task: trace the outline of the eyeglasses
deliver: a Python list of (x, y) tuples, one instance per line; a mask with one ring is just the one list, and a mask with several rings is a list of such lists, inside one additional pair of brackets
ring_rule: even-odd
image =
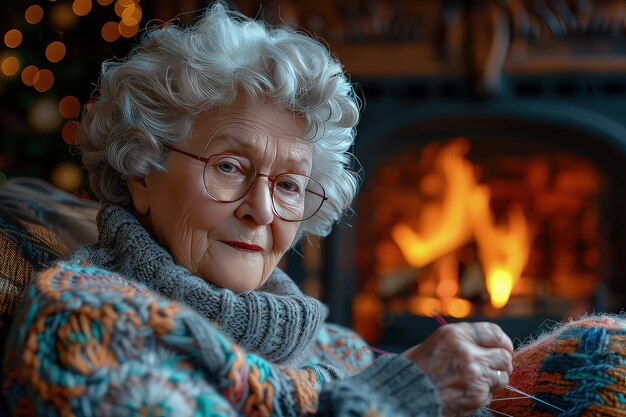
[(258, 172), (248, 159), (239, 156), (230, 154), (217, 154), (207, 158), (192, 154), (168, 145), (163, 146), (168, 149), (196, 159), (205, 163), (203, 176), (206, 193), (215, 201), (227, 203), (242, 199), (251, 191), (258, 177), (266, 177), (272, 185), (271, 189), (272, 207), (275, 214), (283, 220), (291, 222), (300, 222), (311, 218), (318, 212), (323, 204), (328, 198), (322, 185), (314, 179), (306, 175), (289, 173), (282, 173), (274, 177)]

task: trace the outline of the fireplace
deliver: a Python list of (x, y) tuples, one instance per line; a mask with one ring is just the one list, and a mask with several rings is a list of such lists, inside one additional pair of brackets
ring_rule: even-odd
[[(539, 331), (548, 329), (550, 324), (593, 311), (620, 311), (626, 298), (626, 288), (621, 273), (626, 267), (626, 200), (620, 191), (626, 178), (626, 129), (603, 114), (603, 108), (621, 107), (625, 97), (606, 94), (589, 103), (569, 103), (560, 96), (524, 96), (525, 88), (513, 89), (509, 97), (480, 101), (442, 96), (427, 99), (411, 97), (409, 92), (450, 84), (450, 80), (363, 80), (363, 87), (379, 93), (369, 98), (354, 151), (364, 170), (364, 182), (348, 226), (340, 226), (327, 243), (328, 268), (327, 295), (336, 320), (350, 324), (372, 344), (408, 346), (420, 341), (438, 326), (431, 316), (433, 308), (453, 320), (489, 320), (497, 322), (518, 342)], [(584, 84), (602, 85), (616, 80), (585, 78)], [(530, 85), (529, 79), (510, 81), (522, 86)]]

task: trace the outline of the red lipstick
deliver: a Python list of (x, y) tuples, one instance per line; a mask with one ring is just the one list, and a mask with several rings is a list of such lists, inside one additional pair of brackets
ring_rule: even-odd
[(257, 245), (245, 243), (246, 242), (228, 241), (224, 241), (222, 242), (238, 250), (246, 251), (251, 252), (259, 252), (263, 251), (263, 248)]

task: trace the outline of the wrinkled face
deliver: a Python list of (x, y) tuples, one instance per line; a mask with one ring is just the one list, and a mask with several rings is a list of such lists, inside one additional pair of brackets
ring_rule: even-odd
[[(154, 171), (144, 178), (129, 180), (129, 188), (139, 217), (160, 244), (170, 252), (177, 263), (208, 282), (239, 292), (255, 289), (267, 279), (283, 255), (291, 246), (299, 226), (299, 222), (287, 222), (273, 213), (271, 195), (272, 180), (264, 176), (258, 176), (250, 192), (242, 199), (227, 203), (215, 201), (207, 194), (204, 178), (205, 163), (177, 152), (169, 152), (165, 171)], [(217, 155), (226, 155), (214, 168), (225, 176), (243, 167), (273, 177), (282, 173), (310, 174), (312, 154), (310, 143), (304, 139), (306, 122), (274, 104), (250, 104), (244, 99), (239, 99), (233, 105), (209, 111), (197, 118), (193, 125), (191, 138), (178, 149), (207, 158)]]

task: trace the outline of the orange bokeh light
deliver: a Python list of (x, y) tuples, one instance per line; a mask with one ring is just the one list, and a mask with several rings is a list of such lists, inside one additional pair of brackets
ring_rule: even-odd
[(28, 23), (33, 24), (39, 23), (42, 19), (44, 14), (43, 8), (41, 6), (37, 5), (31, 5), (26, 9), (25, 14), (25, 19)]
[(115, 0), (97, 0), (98, 3), (103, 6), (107, 6), (111, 4)]
[(123, 12), (125, 8), (125, 6), (123, 6), (123, 4), (118, 1), (117, 1), (114, 6), (114, 10), (117, 16), (122, 17)]
[(23, 39), (22, 33), (18, 30), (16, 29), (12, 29), (8, 31), (7, 31), (4, 37), (4, 41), (6, 46), (10, 48), (14, 48), (18, 47), (21, 43)]
[(31, 65), (26, 67), (25, 67), (23, 71), (22, 72), (21, 77), (24, 84), (28, 86), (32, 86), (34, 83), (34, 78), (37, 73), (39, 70), (39, 68), (35, 66)]
[(132, 6), (136, 4), (137, 3), (133, 0), (118, 0), (118, 4), (119, 3), (121, 7), (127, 8)]
[(56, 63), (62, 60), (66, 53), (66, 48), (63, 43), (58, 41), (54, 41), (48, 45), (45, 51), (46, 58), (52, 63)]
[(76, 97), (72, 96), (66, 96), (60, 100), (59, 105), (59, 112), (62, 117), (69, 119), (76, 117), (79, 113), (81, 108), (80, 101)]
[(137, 34), (138, 30), (138, 25), (130, 26), (126, 25), (123, 21), (119, 23), (118, 28), (119, 28), (119, 32), (122, 36), (126, 38), (130, 38)]
[(48, 91), (54, 83), (54, 75), (50, 70), (44, 69), (39, 71), (38, 71), (34, 77), (33, 82), (34, 87), (37, 91), (42, 92)]
[(91, 10), (92, 8), (92, 1), (90, 0), (74, 0), (72, 7), (72, 9), (77, 16), (84, 16), (88, 14)]
[(122, 19), (123, 23), (129, 26), (134, 26), (138, 25), (141, 20), (142, 16), (142, 11), (140, 6), (136, 5), (132, 5), (127, 7), (126, 7), (122, 13)]
[(70, 145), (75, 145), (75, 137), (78, 130), (79, 126), (78, 122), (74, 121), (68, 121), (64, 126), (62, 130), (62, 137), (65, 142)]
[(13, 56), (6, 56), (2, 61), (2, 65), (1, 65), (3, 73), (8, 76), (12, 76), (16, 74), (19, 70), (20, 66), (20, 63), (17, 57)]
[(108, 42), (115, 42), (118, 38), (119, 40), (120, 32), (118, 27), (118, 23), (110, 21), (104, 24), (101, 29), (101, 35), (104, 40)]

